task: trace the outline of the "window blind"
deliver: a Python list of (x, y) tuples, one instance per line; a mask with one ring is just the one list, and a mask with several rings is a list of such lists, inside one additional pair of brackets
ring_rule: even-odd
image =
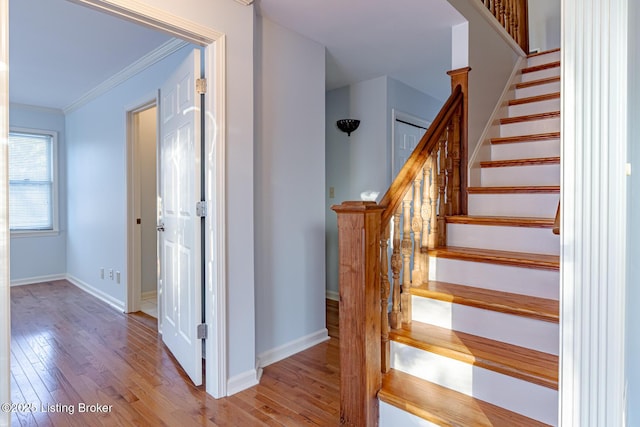
[(53, 218), (53, 139), (51, 135), (10, 132), (9, 137), (9, 215), (10, 229), (15, 231), (40, 230), (50, 230), (54, 229)]

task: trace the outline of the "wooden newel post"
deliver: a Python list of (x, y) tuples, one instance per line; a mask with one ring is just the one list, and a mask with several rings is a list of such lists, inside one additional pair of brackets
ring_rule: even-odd
[(374, 202), (344, 202), (331, 208), (337, 213), (339, 250), (339, 284), (340, 364), (341, 375), (340, 384), (340, 426), (369, 427), (378, 425), (378, 404), (377, 393), (381, 386), (381, 330), (380, 307), (380, 252), (381, 216), (383, 209)]

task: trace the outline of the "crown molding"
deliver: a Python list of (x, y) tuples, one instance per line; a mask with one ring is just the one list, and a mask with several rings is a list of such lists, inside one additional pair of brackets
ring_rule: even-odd
[(28, 104), (16, 103), (10, 103), (9, 105), (10, 109), (17, 109), (34, 112), (60, 115), (64, 115), (64, 111), (62, 109), (51, 107), (37, 106)]
[(172, 39), (157, 48), (112, 76), (86, 93), (81, 97), (63, 109), (64, 114), (72, 112), (132, 77), (189, 44), (188, 42), (178, 39)]

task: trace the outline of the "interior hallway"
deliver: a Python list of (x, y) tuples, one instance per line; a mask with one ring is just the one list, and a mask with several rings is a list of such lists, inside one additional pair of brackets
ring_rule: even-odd
[[(206, 394), (204, 386), (194, 387), (158, 337), (155, 319), (143, 313), (123, 314), (65, 281), (44, 283), (11, 288), (12, 346), (11, 374), (12, 402), (33, 405), (34, 411), (13, 413), (12, 426), (178, 426), (297, 426), (304, 425), (333, 426), (339, 423), (339, 345), (335, 336), (326, 342), (265, 368), (260, 384), (230, 397), (217, 400)], [(90, 405), (106, 405), (106, 412), (79, 413), (81, 402)], [(328, 308), (328, 323), (337, 331), (337, 311)], [(45, 412), (47, 408), (59, 411)]]

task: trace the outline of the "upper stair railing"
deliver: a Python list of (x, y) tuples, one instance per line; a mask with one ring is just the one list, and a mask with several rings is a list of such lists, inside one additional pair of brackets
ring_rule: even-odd
[(528, 0), (477, 0), (483, 3), (486, 8), (495, 16), (498, 21), (505, 29), (522, 49), (525, 53), (529, 53), (528, 20)]
[[(466, 213), (467, 86), (469, 67), (450, 72), (453, 91), (380, 202), (345, 202), (332, 208), (338, 216), (340, 318), (341, 412), (341, 425), (356, 426), (376, 426), (378, 418), (378, 406), (377, 393), (381, 386), (381, 373), (390, 370), (389, 326), (396, 328), (411, 321), (411, 302), (409, 288), (428, 280), (429, 273), (428, 250), (446, 244), (445, 216)], [(391, 314), (388, 309), (390, 295), (392, 302)], [(389, 242), (393, 249), (389, 260)]]

